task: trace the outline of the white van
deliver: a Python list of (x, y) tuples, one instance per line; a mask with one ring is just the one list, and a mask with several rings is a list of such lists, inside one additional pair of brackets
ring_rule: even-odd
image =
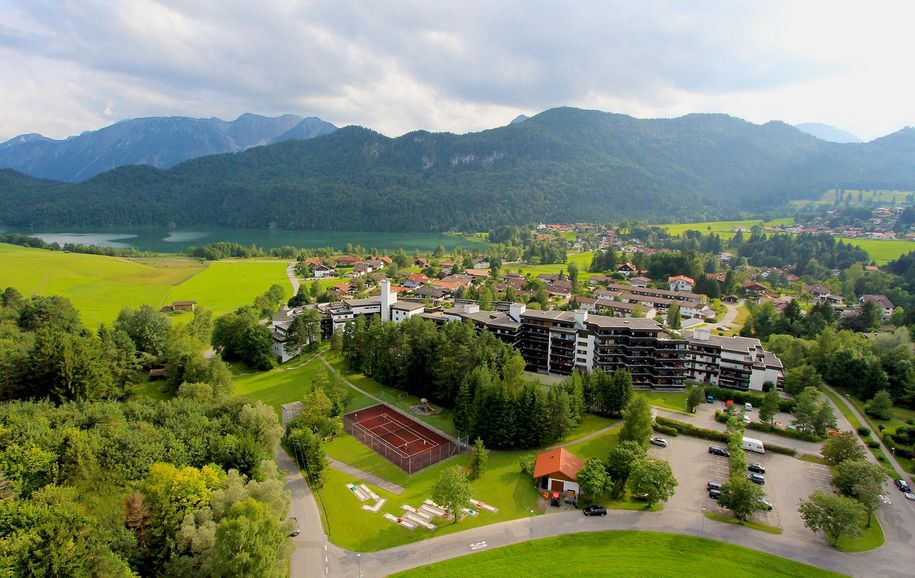
[(758, 453), (765, 453), (764, 443), (761, 441), (753, 438), (743, 437), (741, 447), (745, 450)]

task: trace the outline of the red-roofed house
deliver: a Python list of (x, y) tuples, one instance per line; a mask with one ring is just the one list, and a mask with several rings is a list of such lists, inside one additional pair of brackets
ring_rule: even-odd
[(689, 277), (682, 275), (675, 276), (668, 277), (669, 290), (674, 291), (692, 292), (695, 285), (695, 280)]
[(558, 492), (564, 497), (570, 497), (576, 500), (580, 490), (577, 481), (577, 474), (584, 466), (584, 462), (576, 456), (564, 448), (554, 448), (540, 453), (536, 459), (533, 475), (537, 489), (553, 492)]
[(630, 262), (625, 262), (617, 267), (617, 271), (628, 278), (633, 273), (637, 275), (639, 272), (639, 268)]

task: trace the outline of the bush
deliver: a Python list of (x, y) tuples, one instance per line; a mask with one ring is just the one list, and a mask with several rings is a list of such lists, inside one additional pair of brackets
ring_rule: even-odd
[(868, 427), (862, 426), (857, 428), (857, 432), (860, 436), (865, 437), (870, 435), (871, 431)]
[[(730, 399), (739, 404), (750, 402), (756, 407), (761, 406), (764, 398), (764, 394), (760, 392), (738, 390), (713, 386), (704, 386), (705, 394), (714, 396), (716, 400), (725, 400)], [(792, 399), (782, 399), (779, 400), (779, 411), (787, 413), (792, 413), (796, 402)]]
[(880, 432), (883, 432), (885, 428), (886, 427), (882, 424), (878, 424), (877, 427)]
[(677, 437), (678, 433), (677, 429), (673, 427), (662, 425), (654, 422), (652, 426), (654, 431), (673, 437)]
[(872, 448), (870, 449), (875, 449), (879, 448), (879, 444), (880, 445), (878, 441), (872, 439), (868, 439), (866, 442), (867, 447)]
[(797, 453), (795, 449), (777, 445), (775, 444), (765, 443), (765, 449), (770, 452), (777, 453), (794, 457)]
[(719, 442), (727, 443), (729, 440), (729, 435), (725, 432), (697, 427), (691, 424), (671, 419), (658, 415), (655, 419), (657, 424), (674, 429), (681, 435), (686, 435)]
[(533, 475), (536, 459), (536, 454), (526, 454), (520, 458), (520, 464), (521, 472), (532, 476)]

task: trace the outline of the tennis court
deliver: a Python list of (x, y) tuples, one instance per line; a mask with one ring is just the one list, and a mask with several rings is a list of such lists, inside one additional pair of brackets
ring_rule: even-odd
[(421, 469), (459, 453), (458, 445), (384, 404), (374, 406), (353, 412), (344, 416), (344, 428), (346, 432), (411, 475)]

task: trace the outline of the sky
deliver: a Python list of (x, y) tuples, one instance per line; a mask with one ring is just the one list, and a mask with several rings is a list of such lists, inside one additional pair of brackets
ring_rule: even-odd
[(694, 112), (722, 112), (759, 123), (774, 120), (829, 123), (869, 140), (915, 123), (914, 2), (724, 1), (518, 1), (284, 0), (0, 0), (0, 141), (28, 132), (59, 139), (129, 118), (150, 116), (235, 117), (245, 112), (318, 116), (339, 126), (359, 124), (393, 137), (417, 129), (463, 133), (504, 125), (519, 114), (531, 115), (554, 106), (576, 106), (649, 118), (678, 116)]

